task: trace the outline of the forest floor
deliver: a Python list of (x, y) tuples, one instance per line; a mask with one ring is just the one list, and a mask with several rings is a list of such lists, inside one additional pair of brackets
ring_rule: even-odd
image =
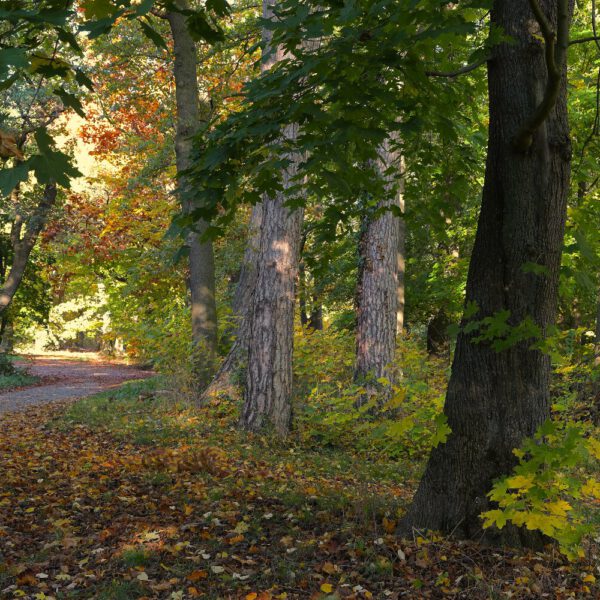
[(127, 365), (123, 361), (107, 360), (94, 353), (58, 353), (28, 356), (18, 362), (18, 366), (25, 369), (28, 385), (0, 390), (0, 413), (24, 409), (30, 406), (86, 396), (120, 385), (125, 381), (149, 377), (153, 373)]
[(133, 600), (138, 599), (339, 599), (458, 598), (470, 600), (503, 598), (524, 599), (600, 598), (597, 549), (588, 549), (586, 560), (570, 564), (552, 547), (541, 553), (492, 548), (415, 531), (411, 539), (400, 539), (395, 533), (396, 523), (413, 494), (422, 465), (412, 460), (372, 459), (349, 450), (302, 442), (295, 437), (283, 443), (237, 431), (233, 407), (224, 403), (193, 410), (155, 391), (165, 385), (156, 378), (110, 390), (91, 398), (35, 406), (0, 416), (0, 598)]

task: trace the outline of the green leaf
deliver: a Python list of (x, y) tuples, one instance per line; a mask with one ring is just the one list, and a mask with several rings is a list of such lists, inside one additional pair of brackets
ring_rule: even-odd
[(205, 41), (209, 43), (215, 43), (224, 39), (224, 35), (221, 30), (211, 25), (206, 14), (201, 11), (197, 11), (187, 17), (186, 23), (190, 34), (195, 41)]
[(165, 41), (161, 35), (147, 23), (140, 19), (139, 22), (144, 34), (159, 48), (166, 50), (169, 49)]
[(62, 88), (57, 88), (53, 93), (58, 96), (61, 100), (64, 106), (71, 108), (80, 116), (85, 118), (85, 113), (83, 109), (83, 105), (77, 96), (68, 92)]
[(95, 19), (100, 20), (110, 16), (115, 12), (116, 8), (109, 0), (83, 0), (81, 3), (81, 7), (83, 8), (86, 19)]
[(34, 135), (40, 153), (33, 156), (27, 161), (34, 173), (38, 182), (42, 184), (56, 182), (57, 184), (67, 188), (70, 187), (70, 182), (71, 178), (81, 177), (81, 173), (74, 167), (69, 156), (58, 150), (54, 149), (54, 141), (45, 128), (39, 128)]
[(26, 180), (30, 170), (30, 166), (27, 160), (11, 168), (0, 169), (0, 191), (3, 197), (8, 196), (17, 185), (19, 183)]
[(88, 88), (92, 92), (94, 88), (92, 80), (82, 71), (80, 69), (76, 69), (75, 74), (75, 80), (80, 86)]
[(24, 68), (28, 67), (29, 61), (25, 50), (21, 48), (7, 48), (0, 50), (0, 68), (10, 66), (20, 68)]

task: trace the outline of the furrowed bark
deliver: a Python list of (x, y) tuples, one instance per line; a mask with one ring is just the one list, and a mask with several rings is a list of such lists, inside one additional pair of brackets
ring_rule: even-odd
[[(247, 430), (257, 431), (270, 426), (280, 435), (285, 436), (291, 427), (292, 409), (291, 399), (292, 387), (292, 366), (295, 286), (298, 268), (301, 230), (303, 215), (302, 208), (291, 211), (285, 206), (283, 195), (264, 197), (262, 205), (263, 215), (260, 246), (257, 264), (257, 278), (249, 321), (249, 338), (248, 359), (241, 426)], [(284, 188), (288, 186), (295, 173), (294, 157), (289, 157), (292, 162), (283, 175)], [(285, 133), (289, 136), (296, 136), (297, 128), (291, 125)]]
[[(281, 193), (271, 197), (263, 196), (261, 234), (257, 262), (256, 282), (248, 320), (248, 351), (243, 406), (240, 424), (243, 429), (257, 431), (271, 427), (279, 436), (285, 436), (291, 427), (292, 411), (291, 397), (292, 391), (292, 370), (295, 288), (299, 262), (303, 209), (290, 210), (285, 205), (285, 194)], [(263, 33), (267, 48), (262, 65), (264, 71), (286, 56), (282, 48), (269, 48), (271, 34), (268, 29)], [(288, 160), (288, 165), (282, 172), (283, 188), (288, 189), (296, 173), (298, 158), (295, 154), (282, 157)], [(263, 0), (263, 18), (274, 19), (273, 0)], [(298, 126), (293, 124), (286, 127), (282, 133), (284, 139), (293, 140), (298, 134)]]
[[(359, 277), (357, 289), (357, 310), (355, 380), (366, 385), (367, 394), (359, 399), (359, 404), (365, 403), (369, 397), (383, 390), (374, 381), (382, 376), (391, 381), (393, 377), (392, 366), (395, 352), (396, 334), (398, 323), (398, 304), (399, 286), (398, 282), (399, 226), (399, 217), (388, 209), (374, 218), (368, 218), (364, 224), (359, 244)], [(399, 158), (388, 140), (380, 150), (380, 157), (377, 167), (388, 180), (386, 192), (392, 197), (383, 199), (379, 204), (379, 208), (390, 206), (399, 202), (399, 196), (396, 192), (395, 179), (386, 172), (395, 164), (399, 165)]]
[[(530, 124), (547, 95), (549, 75), (543, 46), (535, 36), (536, 19), (527, 3), (520, 0), (494, 0), (491, 20), (513, 40), (495, 47), (488, 68), (490, 122), (487, 163), (481, 211), (467, 282), (466, 303), (475, 303), (479, 310), (473, 320), (495, 315), (500, 311), (510, 311), (509, 323), (514, 326), (529, 317), (545, 332), (555, 319), (570, 170), (571, 151), (566, 103), (566, 65), (560, 62), (560, 80), (554, 104), (544, 120), (531, 131)], [(446, 443), (434, 449), (403, 526), (439, 530), (463, 537), (482, 536), (480, 513), (490, 507), (487, 495), (495, 478), (510, 473), (516, 462), (513, 449), (520, 446), (524, 438), (531, 436), (549, 415), (550, 357), (531, 347), (532, 340), (526, 340), (498, 353), (487, 342), (475, 343), (476, 334), (459, 334), (444, 408), (452, 431)], [(486, 531), (485, 537), (491, 541), (533, 544), (540, 538), (514, 528)], [(541, 0), (540, 7), (553, 29), (564, 15), (557, 15), (557, 0)], [(513, 143), (525, 125), (532, 137), (526, 149)], [(545, 266), (544, 273), (535, 274), (524, 268), (526, 262)]]

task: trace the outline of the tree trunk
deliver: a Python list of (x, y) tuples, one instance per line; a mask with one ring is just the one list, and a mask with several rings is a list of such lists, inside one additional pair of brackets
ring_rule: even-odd
[[(556, 102), (549, 115), (533, 134), (531, 144), (527, 149), (515, 149), (514, 139), (540, 103), (544, 94), (548, 70), (530, 6), (521, 0), (494, 0), (491, 22), (512, 38), (512, 43), (498, 44), (488, 65), (490, 121), (487, 164), (480, 217), (467, 280), (466, 302), (479, 308), (476, 316), (463, 319), (463, 324), (495, 315), (500, 311), (510, 311), (509, 323), (514, 326), (529, 317), (544, 331), (555, 321), (558, 284), (570, 171), (571, 150), (566, 105), (566, 65), (559, 65), (561, 78)], [(479, 513), (488, 508), (487, 495), (495, 478), (510, 473), (516, 461), (513, 451), (549, 417), (550, 358), (539, 351), (530, 349), (532, 340), (526, 340), (502, 351), (495, 351), (488, 342), (475, 343), (477, 332), (469, 334), (462, 332), (458, 338), (444, 409), (452, 432), (446, 443), (433, 450), (414, 500), (403, 525), (451, 532), (464, 538), (482, 534)], [(557, 21), (557, 3), (553, 0), (540, 0), (541, 7), (555, 28)], [(512, 534), (503, 532), (502, 539), (511, 543), (530, 543), (522, 531), (512, 529)], [(527, 263), (543, 264), (544, 274), (535, 274), (523, 267)], [(487, 538), (497, 541), (499, 532), (488, 530)]]
[[(42, 230), (46, 224), (51, 210), (55, 203), (57, 193), (56, 184), (46, 184), (41, 200), (25, 226), (25, 233), (21, 235), (25, 219), (19, 214), (15, 217), (11, 229), (11, 241), (13, 252), (12, 264), (7, 276), (0, 286), (0, 316), (7, 309), (20, 285), (32, 251)], [(16, 205), (18, 203), (19, 187), (13, 191), (13, 197)]]
[[(284, 199), (279, 195), (273, 198), (267, 197), (263, 200), (263, 224), (261, 232), (261, 244), (257, 264), (258, 268), (256, 285), (249, 322), (249, 345), (245, 395), (241, 426), (250, 430), (259, 430), (270, 424), (278, 434), (285, 435), (289, 430), (291, 423), (292, 362), (294, 317), (295, 285), (299, 259), (299, 249), (303, 212), (300, 208), (292, 211), (283, 205)], [(288, 185), (296, 167), (292, 163), (284, 175), (284, 187)]]
[[(595, 365), (600, 366), (600, 289), (599, 287), (597, 302), (596, 320), (595, 329), (595, 340), (594, 359)], [(600, 381), (598, 386), (600, 388)]]
[[(406, 224), (403, 218), (399, 218), (398, 230), (397, 268), (397, 311), (396, 334), (399, 335), (403, 332), (405, 325), (405, 268), (406, 258), (405, 254), (406, 242)], [(402, 175), (399, 184), (398, 198), (400, 211), (403, 215), (405, 210), (404, 185), (404, 173), (405, 169), (403, 157), (401, 157), (399, 163)]]
[(310, 316), (307, 324), (308, 328), (315, 330), (323, 330), (323, 308), (317, 296), (313, 294), (312, 299), (312, 306)]
[[(367, 384), (367, 396), (360, 399), (359, 404), (367, 401), (369, 396), (377, 394), (381, 386), (367, 383), (382, 377), (392, 380), (392, 364), (394, 359), (397, 322), (398, 294), (399, 290), (398, 277), (399, 217), (388, 210), (373, 218), (367, 218), (359, 242), (359, 270), (357, 290), (357, 307), (355, 381)], [(390, 206), (398, 201), (398, 197), (393, 197), (395, 186), (395, 179), (387, 172), (394, 164), (398, 164), (398, 156), (391, 150), (390, 142), (386, 142), (380, 150), (380, 157), (377, 167), (389, 181), (386, 187), (392, 197), (382, 200), (377, 207)]]
[[(285, 205), (285, 195), (281, 193), (271, 197), (263, 196), (261, 234), (257, 262), (256, 284), (250, 309), (248, 327), (249, 338), (248, 359), (241, 424), (244, 429), (255, 431), (271, 426), (281, 437), (287, 434), (291, 426), (292, 408), (291, 402), (295, 288), (299, 262), (303, 215), (303, 209), (290, 210)], [(284, 157), (289, 163), (282, 173), (283, 187), (287, 190), (296, 172), (297, 156), (289, 155)], [(268, 51), (264, 58), (262, 69), (266, 70), (286, 56), (283, 47)], [(273, 19), (273, 0), (263, 0), (263, 18)], [(293, 139), (298, 135), (297, 125), (288, 125), (282, 133), (284, 138)], [(271, 35), (267, 29), (263, 34), (268, 47)]]
[[(186, 177), (180, 175), (192, 165), (192, 142), (191, 137), (197, 129), (199, 118), (199, 93), (197, 79), (196, 48), (193, 40), (187, 28), (184, 15), (174, 11), (167, 13), (167, 19), (170, 25), (174, 47), (174, 65), (173, 69), (176, 89), (177, 119), (175, 142), (177, 171), (179, 176), (179, 194), (183, 210), (188, 213), (192, 208), (190, 185)], [(189, 281), (191, 304), (192, 339), (195, 347), (207, 349), (210, 355), (216, 353), (217, 335), (217, 318), (215, 292), (214, 256), (212, 243), (201, 241), (201, 236), (208, 225), (203, 221), (198, 221), (196, 225), (196, 231), (188, 234), (187, 241), (189, 249)], [(179, 0), (178, 5), (182, 8), (187, 8), (186, 2)]]
[(260, 231), (262, 215), (262, 203), (253, 206), (248, 227), (248, 237), (242, 265), (232, 304), (235, 322), (235, 331), (233, 343), (228, 353), (210, 384), (200, 397), (199, 404), (203, 404), (221, 394), (226, 394), (236, 400), (240, 395), (240, 384), (237, 380), (247, 359), (249, 338), (249, 325), (250, 309), (256, 281), (258, 252), (260, 244)]
[(438, 311), (434, 317), (429, 321), (427, 329), (427, 350), (428, 354), (436, 356), (448, 356), (450, 351), (450, 341), (448, 333), (448, 329), (450, 322), (443, 306)]

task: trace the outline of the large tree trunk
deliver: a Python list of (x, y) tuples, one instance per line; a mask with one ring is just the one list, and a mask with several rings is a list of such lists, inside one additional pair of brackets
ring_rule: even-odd
[[(42, 230), (46, 224), (52, 208), (56, 201), (57, 190), (55, 184), (47, 184), (44, 189), (43, 196), (35, 210), (25, 224), (23, 217), (18, 213), (13, 222), (10, 235), (13, 252), (12, 264), (7, 276), (0, 286), (0, 316), (7, 309), (20, 285), (22, 280), (32, 251)], [(18, 204), (19, 189), (17, 186), (12, 195), (14, 203)], [(26, 231), (22, 234), (24, 224)]]
[[(192, 142), (191, 137), (197, 129), (199, 118), (199, 93), (197, 79), (196, 46), (187, 28), (184, 15), (173, 11), (167, 13), (167, 19), (170, 25), (174, 46), (175, 57), (173, 69), (176, 89), (177, 118), (175, 144), (177, 171), (179, 175), (179, 192), (183, 211), (188, 212), (192, 209), (191, 192), (189, 181), (182, 173), (192, 166)], [(187, 241), (189, 249), (189, 283), (191, 303), (192, 338), (195, 347), (206, 349), (211, 354), (216, 353), (217, 335), (217, 318), (215, 292), (214, 256), (212, 243), (201, 241), (201, 236), (208, 225), (203, 221), (198, 221), (196, 225), (196, 231), (188, 234)], [(179, 0), (178, 5), (182, 8), (187, 8), (187, 3), (183, 0)]]
[[(285, 195), (281, 193), (273, 197), (265, 196), (262, 203), (262, 218), (260, 243), (257, 259), (256, 282), (248, 320), (248, 358), (244, 396), (244, 404), (240, 423), (243, 428), (255, 431), (271, 426), (280, 435), (285, 436), (291, 427), (292, 409), (291, 401), (295, 287), (299, 261), (303, 209), (290, 210), (285, 205)], [(289, 162), (282, 175), (284, 189), (288, 188), (296, 172), (297, 156), (284, 156)], [(267, 70), (286, 55), (282, 48), (268, 49), (263, 62), (263, 70)], [(263, 18), (273, 19), (273, 0), (263, 0)], [(293, 139), (297, 136), (297, 125), (288, 125), (282, 133), (284, 138)], [(270, 41), (270, 33), (267, 29), (264, 33), (267, 48)]]
[[(271, 424), (279, 435), (285, 435), (290, 428), (292, 411), (291, 401), (295, 284), (298, 267), (300, 238), (303, 213), (301, 209), (291, 211), (283, 205), (284, 199), (280, 196), (263, 199), (263, 223), (261, 231), (261, 242), (257, 265), (258, 269), (256, 283), (249, 322), (249, 345), (244, 404), (241, 425), (248, 430), (259, 430)], [(294, 172), (293, 163), (283, 176), (286, 187)]]
[[(479, 310), (475, 316), (463, 319), (463, 324), (509, 310), (513, 327), (529, 317), (545, 332), (555, 319), (559, 271), (564, 232), (571, 154), (566, 104), (566, 66), (561, 64), (557, 99), (549, 115), (533, 134), (529, 147), (515, 148), (515, 136), (542, 102), (548, 73), (532, 10), (524, 0), (495, 0), (492, 11), (492, 23), (512, 38), (512, 42), (497, 46), (488, 65), (490, 119), (488, 154), (481, 212), (467, 280), (466, 303), (475, 303)], [(511, 471), (516, 461), (513, 451), (549, 417), (549, 392), (550, 358), (540, 351), (531, 349), (531, 339), (516, 344), (505, 350), (495, 351), (488, 342), (475, 343), (476, 334), (461, 333), (458, 338), (444, 409), (452, 432), (446, 443), (434, 449), (404, 525), (451, 532), (464, 538), (481, 534), (480, 513), (488, 507), (487, 494), (496, 478)], [(557, 21), (557, 4), (555, 0), (540, 0), (541, 7), (555, 28)], [(502, 536), (511, 543), (528, 542), (521, 531), (513, 531), (516, 537)], [(525, 263), (543, 264), (544, 274), (533, 274)], [(497, 532), (489, 531), (488, 536), (493, 540)]]
[[(366, 217), (359, 243), (359, 270), (357, 290), (357, 310), (355, 380), (366, 384), (367, 394), (359, 403), (365, 403), (370, 395), (377, 394), (379, 387), (375, 382), (376, 379), (384, 377), (391, 381), (393, 373), (391, 368), (394, 359), (397, 327), (398, 283), (399, 217), (389, 209), (374, 218)], [(390, 197), (384, 199), (379, 203), (378, 208), (389, 206), (399, 203), (396, 193), (395, 179), (388, 171), (395, 165), (399, 165), (398, 155), (390, 148), (390, 142), (386, 142), (380, 150), (380, 158), (376, 167), (389, 181), (386, 187)]]

